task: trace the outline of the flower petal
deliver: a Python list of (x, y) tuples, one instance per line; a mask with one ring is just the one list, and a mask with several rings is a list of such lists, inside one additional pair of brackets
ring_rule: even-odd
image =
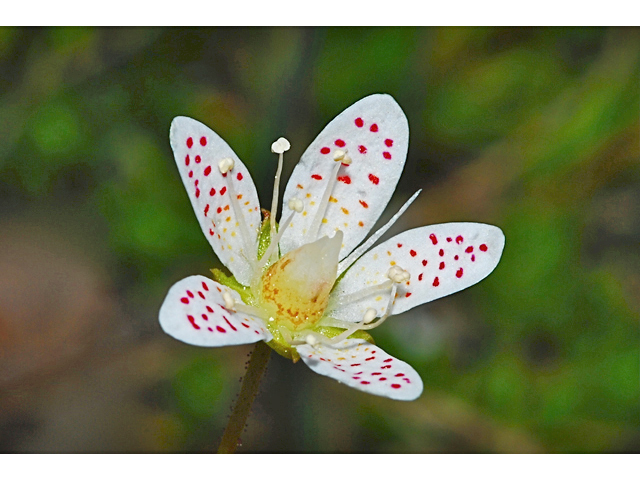
[[(283, 201), (284, 206), (295, 197), (304, 202), (304, 212), (294, 218), (280, 243), (283, 254), (324, 235), (332, 235), (337, 228), (344, 232), (344, 244), (339, 258), (343, 258), (356, 247), (371, 229), (392, 196), (404, 166), (408, 145), (408, 123), (403, 111), (390, 95), (377, 94), (366, 97), (348, 108), (329, 123), (308, 148), (295, 168), (285, 190)], [(330, 181), (335, 163), (333, 156), (336, 150), (347, 151), (353, 162), (349, 165), (342, 165), (338, 173), (338, 180), (332, 190), (320, 228), (316, 238), (307, 239), (306, 234), (321, 206), (321, 200)]]
[[(410, 280), (399, 285), (392, 314), (399, 314), (416, 306), (456, 292), (475, 284), (491, 273), (498, 263), (504, 247), (505, 240), (503, 232), (497, 227), (479, 223), (448, 223), (413, 229), (398, 235), (374, 248), (354, 263), (344, 276), (332, 294), (335, 298), (356, 292), (388, 280), (387, 273), (392, 266), (396, 265), (410, 273)], [(389, 294), (377, 292), (361, 300), (348, 304), (339, 304), (332, 309), (331, 316), (346, 321), (360, 321), (368, 308), (375, 308), (379, 315), (385, 312)]]
[[(252, 277), (256, 256), (256, 239), (261, 220), (258, 197), (255, 186), (247, 169), (226, 142), (210, 129), (198, 121), (185, 117), (176, 117), (171, 124), (170, 141), (180, 174), (203, 232), (220, 260), (234, 275), (240, 283), (247, 285)], [(231, 158), (235, 164), (232, 170), (223, 175), (219, 167), (219, 162), (226, 158)], [(232, 191), (235, 195), (235, 199), (230, 199)]]
[(417, 372), (408, 364), (389, 355), (377, 346), (360, 339), (347, 339), (335, 345), (329, 345), (319, 344), (312, 346), (305, 344), (298, 346), (297, 350), (304, 362), (315, 372), (332, 378), (353, 388), (372, 394), (386, 397), (397, 400), (413, 400), (419, 397), (423, 389), (423, 383)]
[(159, 318), (162, 329), (168, 334), (179, 340), (192, 345), (212, 347), (254, 343), (261, 340), (269, 341), (273, 338), (261, 319), (248, 315), (225, 310), (225, 302), (222, 296), (223, 292), (228, 292), (236, 302), (241, 303), (238, 293), (214, 281), (203, 276), (190, 276), (174, 284), (169, 291), (160, 310)]

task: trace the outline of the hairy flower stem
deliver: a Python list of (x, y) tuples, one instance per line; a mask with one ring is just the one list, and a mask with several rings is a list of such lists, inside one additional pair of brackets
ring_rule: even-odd
[(246, 373), (243, 379), (239, 395), (222, 437), (217, 453), (222, 454), (229, 454), (234, 453), (238, 445), (241, 434), (246, 424), (247, 419), (250, 413), (252, 405), (258, 392), (261, 379), (266, 369), (270, 355), (272, 349), (263, 341), (257, 343), (251, 354)]

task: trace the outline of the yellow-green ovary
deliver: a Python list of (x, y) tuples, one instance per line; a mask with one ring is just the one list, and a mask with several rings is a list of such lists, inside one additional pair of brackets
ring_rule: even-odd
[(330, 293), (336, 278), (339, 254), (343, 236), (341, 231), (337, 231), (333, 238), (325, 237), (290, 252), (269, 267), (263, 275), (259, 289), (260, 305), (268, 316), (292, 331), (296, 331), (312, 327), (320, 320), (327, 306)]

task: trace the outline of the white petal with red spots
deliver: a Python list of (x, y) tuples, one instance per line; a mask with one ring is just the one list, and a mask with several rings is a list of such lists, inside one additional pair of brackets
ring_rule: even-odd
[(228, 292), (236, 302), (241, 303), (240, 297), (238, 293), (212, 280), (202, 276), (191, 276), (180, 281), (171, 287), (161, 307), (159, 317), (161, 326), (166, 333), (179, 340), (192, 345), (213, 347), (254, 343), (261, 340), (269, 341), (273, 338), (260, 319), (237, 312), (227, 311), (224, 306), (223, 292)]
[[(226, 142), (210, 129), (198, 121), (185, 117), (176, 117), (171, 124), (170, 141), (180, 174), (203, 232), (218, 257), (229, 269), (240, 283), (247, 285), (252, 277), (253, 269), (246, 257), (255, 260), (255, 248), (258, 230), (261, 220), (258, 197), (255, 186), (247, 169)], [(223, 158), (232, 158), (235, 163), (234, 168), (224, 175), (220, 172), (219, 163)], [(234, 205), (230, 200), (229, 182), (233, 182), (233, 187), (240, 212), (235, 211)], [(247, 228), (244, 235), (241, 223), (242, 219)]]
[(298, 352), (305, 363), (315, 372), (332, 378), (351, 387), (367, 393), (386, 397), (398, 400), (413, 400), (419, 397), (423, 389), (423, 383), (417, 372), (408, 364), (389, 355), (378, 347), (360, 339), (347, 339), (335, 345), (326, 345), (320, 344), (313, 346), (306, 344), (297, 347)]
[[(459, 291), (477, 283), (491, 273), (498, 263), (504, 247), (504, 235), (498, 227), (475, 223), (449, 223), (417, 228), (401, 233), (371, 250), (352, 265), (335, 289), (333, 294), (338, 296), (352, 293), (388, 280), (387, 273), (392, 266), (396, 265), (410, 273), (410, 280), (399, 285), (392, 314), (399, 314), (416, 306)], [(384, 313), (389, 300), (387, 292), (373, 294), (355, 303), (339, 306), (329, 314), (333, 317), (352, 322), (361, 321), (368, 308), (375, 308), (379, 314)]]
[(294, 170), (285, 190), (283, 204), (287, 205), (293, 197), (304, 201), (304, 211), (292, 220), (280, 243), (282, 252), (286, 253), (305, 243), (305, 236), (319, 207), (334, 165), (333, 155), (336, 150), (347, 150), (353, 162), (349, 165), (342, 165), (338, 173), (338, 180), (332, 192), (317, 238), (326, 235), (332, 235), (337, 228), (344, 232), (344, 245), (339, 258), (344, 257), (359, 244), (373, 226), (391, 198), (403, 169), (408, 147), (408, 123), (403, 111), (390, 95), (376, 94), (364, 98), (345, 110), (326, 126), (305, 152)]

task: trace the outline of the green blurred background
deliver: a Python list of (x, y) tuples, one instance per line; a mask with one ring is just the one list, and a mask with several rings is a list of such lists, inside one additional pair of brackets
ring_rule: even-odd
[(306, 147), (327, 122), (355, 101), (373, 92), (393, 94), (410, 121), (410, 146), (406, 169), (384, 221), (419, 187), (425, 190), (388, 236), (415, 226), (452, 221), (475, 221), (499, 225), (506, 234), (506, 249), (497, 270), (475, 287), (394, 318), (373, 333), (379, 346), (415, 366), (425, 381), (425, 392), (417, 402), (397, 402), (352, 390), (273, 354), (239, 452), (640, 452), (640, 162), (639, 115), (640, 29), (625, 28), (238, 28), (190, 29), (0, 28), (0, 451), (212, 451), (217, 445), (244, 372), (249, 346), (203, 349), (182, 344), (161, 333), (156, 315), (167, 290), (176, 280), (220, 265), (200, 230), (179, 177), (169, 145), (168, 130), (173, 116), (188, 115), (204, 122), (224, 137), (252, 171), (263, 205), (269, 204), (276, 163), (269, 144), (283, 134), (293, 143), (285, 164), (285, 179)]

